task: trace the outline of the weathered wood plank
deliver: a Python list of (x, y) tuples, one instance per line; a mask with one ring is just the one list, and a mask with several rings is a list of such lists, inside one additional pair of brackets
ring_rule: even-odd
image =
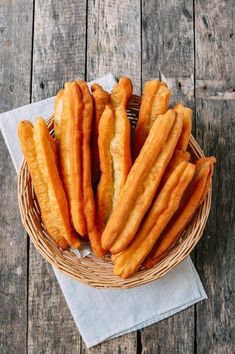
[(1, 134), (0, 135), (0, 192), (1, 196), (0, 219), (0, 231), (1, 235), (0, 250), (1, 257), (0, 262), (0, 353), (26, 353), (27, 343), (27, 236), (22, 226), (18, 208), (17, 197), (17, 180), (15, 170)]
[(33, 6), (33, 1), (22, 0), (22, 1), (13, 0), (11, 1), (5, 1), (1, 2), (0, 11), (0, 93), (0, 113), (22, 105), (28, 103), (30, 98), (30, 85), (31, 63), (32, 24)]
[[(158, 78), (160, 73), (161, 78), (167, 82), (172, 92), (171, 104), (181, 101), (194, 108), (194, 51), (193, 28), (193, 1), (180, 0), (176, 5), (175, 1), (159, 1), (143, 1), (142, 10), (142, 72), (142, 82), (152, 78)], [(146, 354), (149, 353), (187, 353), (192, 354), (194, 351), (194, 306), (165, 320), (140, 331), (141, 337), (142, 352)]]
[(132, 79), (136, 94), (140, 92), (140, 86), (141, 82), (140, 78), (141, 62), (141, 46), (140, 5), (140, 1), (135, 0), (131, 2), (131, 7), (129, 2), (108, 0), (90, 0), (88, 3), (88, 32), (87, 55), (87, 79), (91, 80), (95, 78), (111, 72), (117, 77), (123, 76), (128, 76)]
[(61, 1), (53, 0), (49, 2), (40, 0), (35, 2), (34, 44), (33, 45), (33, 83), (32, 100), (35, 101), (46, 98), (54, 94), (63, 86), (64, 82), (78, 78), (84, 79), (85, 67), (85, 53), (86, 31), (86, 0), (74, 1), (69, 0)]
[(160, 322), (144, 329), (140, 331), (141, 339), (141, 345), (142, 349), (141, 353), (145, 354), (160, 353), (165, 354), (169, 353), (180, 354), (184, 353), (193, 354), (194, 352), (194, 307), (184, 310), (184, 311)]
[[(0, 212), (0, 232), (1, 236), (0, 251), (0, 353), (26, 353), (27, 347), (27, 237), (22, 225), (19, 213), (17, 199), (17, 182), (16, 173), (2, 136), (0, 136), (0, 193), (1, 197)], [(32, 1), (25, 1), (21, 1), (1, 2), (0, 13), (0, 112), (28, 103), (30, 99), (31, 44), (32, 26)]]
[[(141, 82), (141, 58), (140, 51), (141, 47), (140, 6), (140, 2), (136, 0), (131, 2), (131, 7), (128, 3), (122, 2), (117, 2), (109, 0), (95, 1), (88, 1), (88, 30), (87, 53), (87, 80), (91, 80), (111, 72), (117, 77), (123, 76), (129, 76), (132, 80), (136, 94), (140, 92)], [(82, 345), (82, 353), (93, 354), (91, 353), (114, 354), (119, 353), (134, 354), (137, 350), (137, 331), (129, 334), (103, 343), (89, 350), (85, 346), (85, 344)]]
[[(59, 2), (54, 0), (49, 2), (41, 0), (35, 2), (34, 48), (33, 55), (33, 70), (32, 93), (33, 100), (36, 101), (54, 95), (59, 88), (61, 88), (64, 82), (79, 77), (84, 79), (85, 71), (86, 4), (86, 1), (67, 1)], [(80, 336), (55, 277), (51, 266), (39, 255), (32, 245), (30, 245), (29, 300), (29, 320), (28, 353), (53, 353), (57, 354), (64, 353), (80, 353)]]
[(210, 217), (203, 237), (197, 248), (197, 267), (205, 285), (209, 299), (196, 306), (197, 314), (196, 332), (197, 336), (197, 353), (204, 354), (228, 354), (234, 351), (232, 336), (232, 316), (235, 311), (234, 286), (234, 243), (232, 239), (234, 235), (234, 200), (235, 196), (234, 179), (235, 172), (234, 168), (235, 150), (234, 139), (235, 133), (234, 126), (235, 98), (234, 51), (235, 47), (234, 36), (234, 13), (235, 7), (232, 1), (216, 1), (207, 2), (200, 0), (195, 0), (196, 44), (196, 76), (197, 138), (206, 153), (215, 155), (217, 159), (213, 187), (213, 202)]
[(137, 344), (136, 335), (137, 331), (132, 333), (128, 334), (102, 343), (92, 348), (88, 349), (86, 347), (84, 343), (83, 343), (81, 351), (82, 354), (133, 354), (137, 353)]
[(142, 81), (161, 76), (161, 78), (167, 82), (172, 92), (171, 104), (178, 101), (181, 101), (190, 105), (193, 107), (194, 101), (194, 47), (193, 24), (193, 1), (180, 0), (176, 3), (172, 0), (167, 2), (162, 0), (152, 1), (148, 1), (142, 0)]

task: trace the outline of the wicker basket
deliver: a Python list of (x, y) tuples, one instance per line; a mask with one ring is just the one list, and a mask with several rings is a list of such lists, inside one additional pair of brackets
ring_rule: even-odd
[[(49, 236), (42, 222), (37, 201), (31, 181), (26, 162), (23, 161), (18, 178), (18, 198), (22, 221), (25, 228), (35, 246), (38, 251), (45, 259), (59, 270), (84, 283), (96, 288), (132, 288), (157, 279), (161, 277), (173, 268), (189, 255), (201, 237), (208, 217), (211, 203), (211, 189), (194, 217), (182, 235), (180, 239), (164, 259), (150, 270), (141, 270), (130, 278), (124, 280), (114, 275), (112, 271), (113, 267), (109, 254), (103, 259), (98, 258), (92, 254), (84, 258), (80, 258), (70, 250), (62, 251)], [(140, 103), (140, 97), (133, 95), (129, 103), (128, 110), (128, 116), (133, 127), (135, 126), (137, 121)], [(193, 160), (205, 156), (195, 140), (191, 135), (189, 146), (189, 150)], [(52, 135), (53, 135), (53, 116), (48, 119), (47, 124)]]

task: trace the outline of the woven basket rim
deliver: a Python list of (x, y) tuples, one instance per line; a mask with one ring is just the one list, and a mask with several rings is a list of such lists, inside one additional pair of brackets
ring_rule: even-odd
[[(36, 249), (49, 263), (65, 274), (83, 283), (96, 288), (131, 288), (142, 285), (160, 278), (181, 262), (189, 255), (200, 239), (206, 224), (210, 210), (212, 194), (212, 185), (204, 201), (181, 236), (181, 238), (166, 256), (156, 265), (152, 268), (148, 270), (143, 269), (128, 279), (123, 279), (116, 276), (112, 273), (112, 265), (110, 255), (101, 260), (92, 254), (84, 258), (80, 258), (70, 250), (62, 251), (50, 237), (47, 233), (40, 217), (40, 213), (28, 170), (26, 161), (23, 159), (18, 175), (18, 201), (22, 222)], [(204, 157), (204, 153), (192, 135), (190, 136), (189, 149), (194, 158)], [(133, 103), (127, 112), (130, 119), (136, 122), (137, 112), (138, 114), (137, 102), (141, 98), (133, 94)], [(53, 114), (46, 121), (51, 134), (53, 131)]]

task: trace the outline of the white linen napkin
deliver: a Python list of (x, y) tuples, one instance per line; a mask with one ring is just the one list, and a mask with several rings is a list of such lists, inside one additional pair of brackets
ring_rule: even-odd
[[(116, 337), (147, 326), (170, 316), (202, 300), (207, 298), (201, 282), (192, 262), (189, 256), (188, 258), (160, 279), (139, 287), (131, 289), (96, 289), (85, 285), (60, 272), (54, 268), (54, 271), (73, 317), (81, 335), (88, 348), (108, 339)], [(5, 113), (0, 114), (0, 127), (7, 146), (17, 172), (22, 161), (22, 155), (17, 136), (17, 125), (21, 120), (26, 119), (33, 122), (39, 115), (47, 119), (53, 112), (53, 97), (48, 99), (21, 107)], [(105, 90), (110, 91), (116, 82), (113, 76), (110, 74), (94, 81), (102, 85)], [(83, 256), (89, 252), (87, 249)]]

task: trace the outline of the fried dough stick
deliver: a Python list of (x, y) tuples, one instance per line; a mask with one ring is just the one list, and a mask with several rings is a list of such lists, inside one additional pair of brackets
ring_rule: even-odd
[[(158, 190), (160, 192), (165, 184), (169, 177), (180, 163), (183, 161), (184, 161), (188, 162), (190, 158), (190, 154), (188, 152), (184, 152), (180, 150), (176, 149), (169, 163), (161, 180)], [(111, 257), (112, 260), (115, 261), (119, 254), (113, 254)], [(159, 194), (160, 193), (156, 194), (155, 195), (154, 199)]]
[(113, 139), (115, 130), (114, 128), (115, 124), (114, 117), (114, 110), (112, 104), (107, 104), (103, 113), (100, 120), (99, 127), (99, 136), (98, 141), (100, 160), (101, 177), (98, 185), (96, 197), (96, 216), (95, 227), (93, 231), (92, 230), (91, 240), (94, 240), (92, 248), (95, 255), (100, 257), (104, 256), (106, 252), (102, 249), (101, 242), (101, 236), (104, 229), (107, 221), (112, 211), (113, 207), (113, 196), (114, 192), (113, 173), (113, 168), (112, 157), (110, 149), (111, 140)]
[(97, 189), (96, 202), (96, 218), (95, 227), (91, 236), (96, 242), (96, 247), (92, 247), (94, 252), (97, 256), (103, 256), (105, 252), (101, 245), (101, 236), (107, 222), (118, 199), (128, 174), (131, 164), (130, 139), (130, 123), (126, 111), (128, 100), (132, 92), (132, 86), (131, 81), (127, 78), (121, 78), (112, 90), (111, 97), (111, 104), (107, 104), (103, 113), (100, 119), (98, 141), (100, 162), (101, 176)]
[(163, 114), (167, 111), (170, 98), (171, 94), (167, 86), (164, 82), (160, 82), (159, 80), (150, 80), (145, 83), (141, 103), (138, 122), (135, 132), (135, 145), (134, 149), (135, 153), (135, 157), (137, 157), (148, 135), (152, 125), (156, 118), (159, 114)]
[(190, 153), (186, 151), (178, 150), (180, 149), (175, 149), (174, 153), (169, 163), (161, 180), (161, 181), (159, 189), (160, 191), (162, 187), (163, 187), (169, 177), (175, 168), (183, 161), (184, 161), (188, 162), (190, 159)]
[(125, 77), (121, 77), (119, 81), (114, 87), (111, 93), (111, 102), (114, 108), (115, 120), (114, 132), (114, 136), (109, 147), (112, 155), (113, 167), (114, 184), (113, 203), (114, 208), (125, 183), (130, 169), (132, 164), (131, 157), (130, 134), (130, 122), (127, 116), (126, 110), (128, 101), (132, 93), (133, 87), (130, 79)]
[(54, 101), (54, 124), (55, 138), (57, 142), (59, 142), (61, 133), (61, 122), (63, 111), (63, 101), (64, 91), (62, 88), (57, 94)]
[(22, 121), (19, 125), (18, 130), (18, 134), (20, 141), (22, 150), (27, 163), (30, 174), (41, 212), (42, 219), (49, 234), (62, 249), (66, 249), (69, 244), (76, 248), (80, 246), (80, 243), (76, 236), (75, 232), (71, 225), (69, 215), (66, 197), (59, 174), (56, 163), (55, 146), (55, 142), (49, 133), (47, 126), (42, 118), (37, 118), (34, 128), (29, 121)]
[(124, 249), (131, 241), (136, 233), (143, 218), (152, 201), (166, 167), (172, 156), (182, 129), (182, 116), (177, 114), (174, 110), (170, 110), (164, 115), (159, 115), (152, 127), (145, 143), (129, 174), (121, 195), (115, 208), (110, 218), (102, 236), (102, 247), (107, 250), (108, 248), (113, 254), (118, 253)]
[(63, 103), (63, 110), (61, 122), (61, 128), (59, 145), (60, 157), (61, 174), (66, 193), (68, 197), (70, 213), (72, 222), (76, 231), (82, 236), (87, 235), (87, 228), (84, 207), (85, 209), (83, 190), (83, 155), (82, 151), (83, 141), (83, 102), (82, 93), (79, 86), (76, 82), (69, 82), (65, 84)]
[(114, 136), (115, 130), (115, 123), (114, 112), (113, 108), (111, 104), (107, 104), (103, 114), (100, 121), (99, 130), (100, 131), (98, 143), (99, 145), (100, 158), (101, 164), (101, 178), (98, 186), (97, 195), (97, 224), (100, 230), (103, 231), (108, 220), (111, 214), (113, 207), (114, 181), (112, 156), (111, 152), (108, 148)]
[(203, 158), (199, 159), (196, 163), (196, 168), (194, 177), (184, 194), (178, 210), (164, 231), (152, 250), (144, 263), (145, 268), (149, 269), (159, 262), (167, 255), (170, 250), (178, 240), (182, 232), (185, 228), (195, 213), (198, 208), (204, 200), (210, 186), (213, 172), (213, 166), (215, 162), (215, 157), (210, 157), (208, 158)]
[(93, 104), (92, 97), (89, 91), (87, 84), (83, 80), (79, 80), (76, 82), (80, 88), (82, 95), (82, 102), (83, 106), (82, 115), (82, 171), (83, 187), (84, 209), (88, 234), (93, 230), (95, 221), (95, 206), (92, 186), (91, 177), (91, 134), (92, 126), (93, 108)]
[(186, 107), (181, 103), (177, 103), (179, 104), (175, 105), (174, 110), (178, 113), (182, 113), (183, 117), (183, 122), (182, 131), (181, 135), (177, 144), (177, 149), (184, 151), (186, 151), (188, 146), (189, 141), (192, 129), (192, 109)]
[(193, 164), (183, 161), (172, 173), (158, 196), (154, 202), (143, 223), (131, 244), (115, 258), (114, 273), (115, 274), (125, 278), (129, 277), (137, 271), (149, 253), (165, 227), (178, 208), (184, 191), (192, 179), (195, 171), (195, 167)]
[(98, 135), (100, 119), (104, 111), (106, 104), (108, 104), (110, 96), (101, 86), (95, 83), (91, 87), (92, 94), (93, 98), (94, 108), (93, 116), (92, 133), (92, 137), (91, 141), (92, 147), (92, 183), (94, 191), (95, 192), (100, 179), (101, 172), (100, 169), (100, 163), (98, 143)]

